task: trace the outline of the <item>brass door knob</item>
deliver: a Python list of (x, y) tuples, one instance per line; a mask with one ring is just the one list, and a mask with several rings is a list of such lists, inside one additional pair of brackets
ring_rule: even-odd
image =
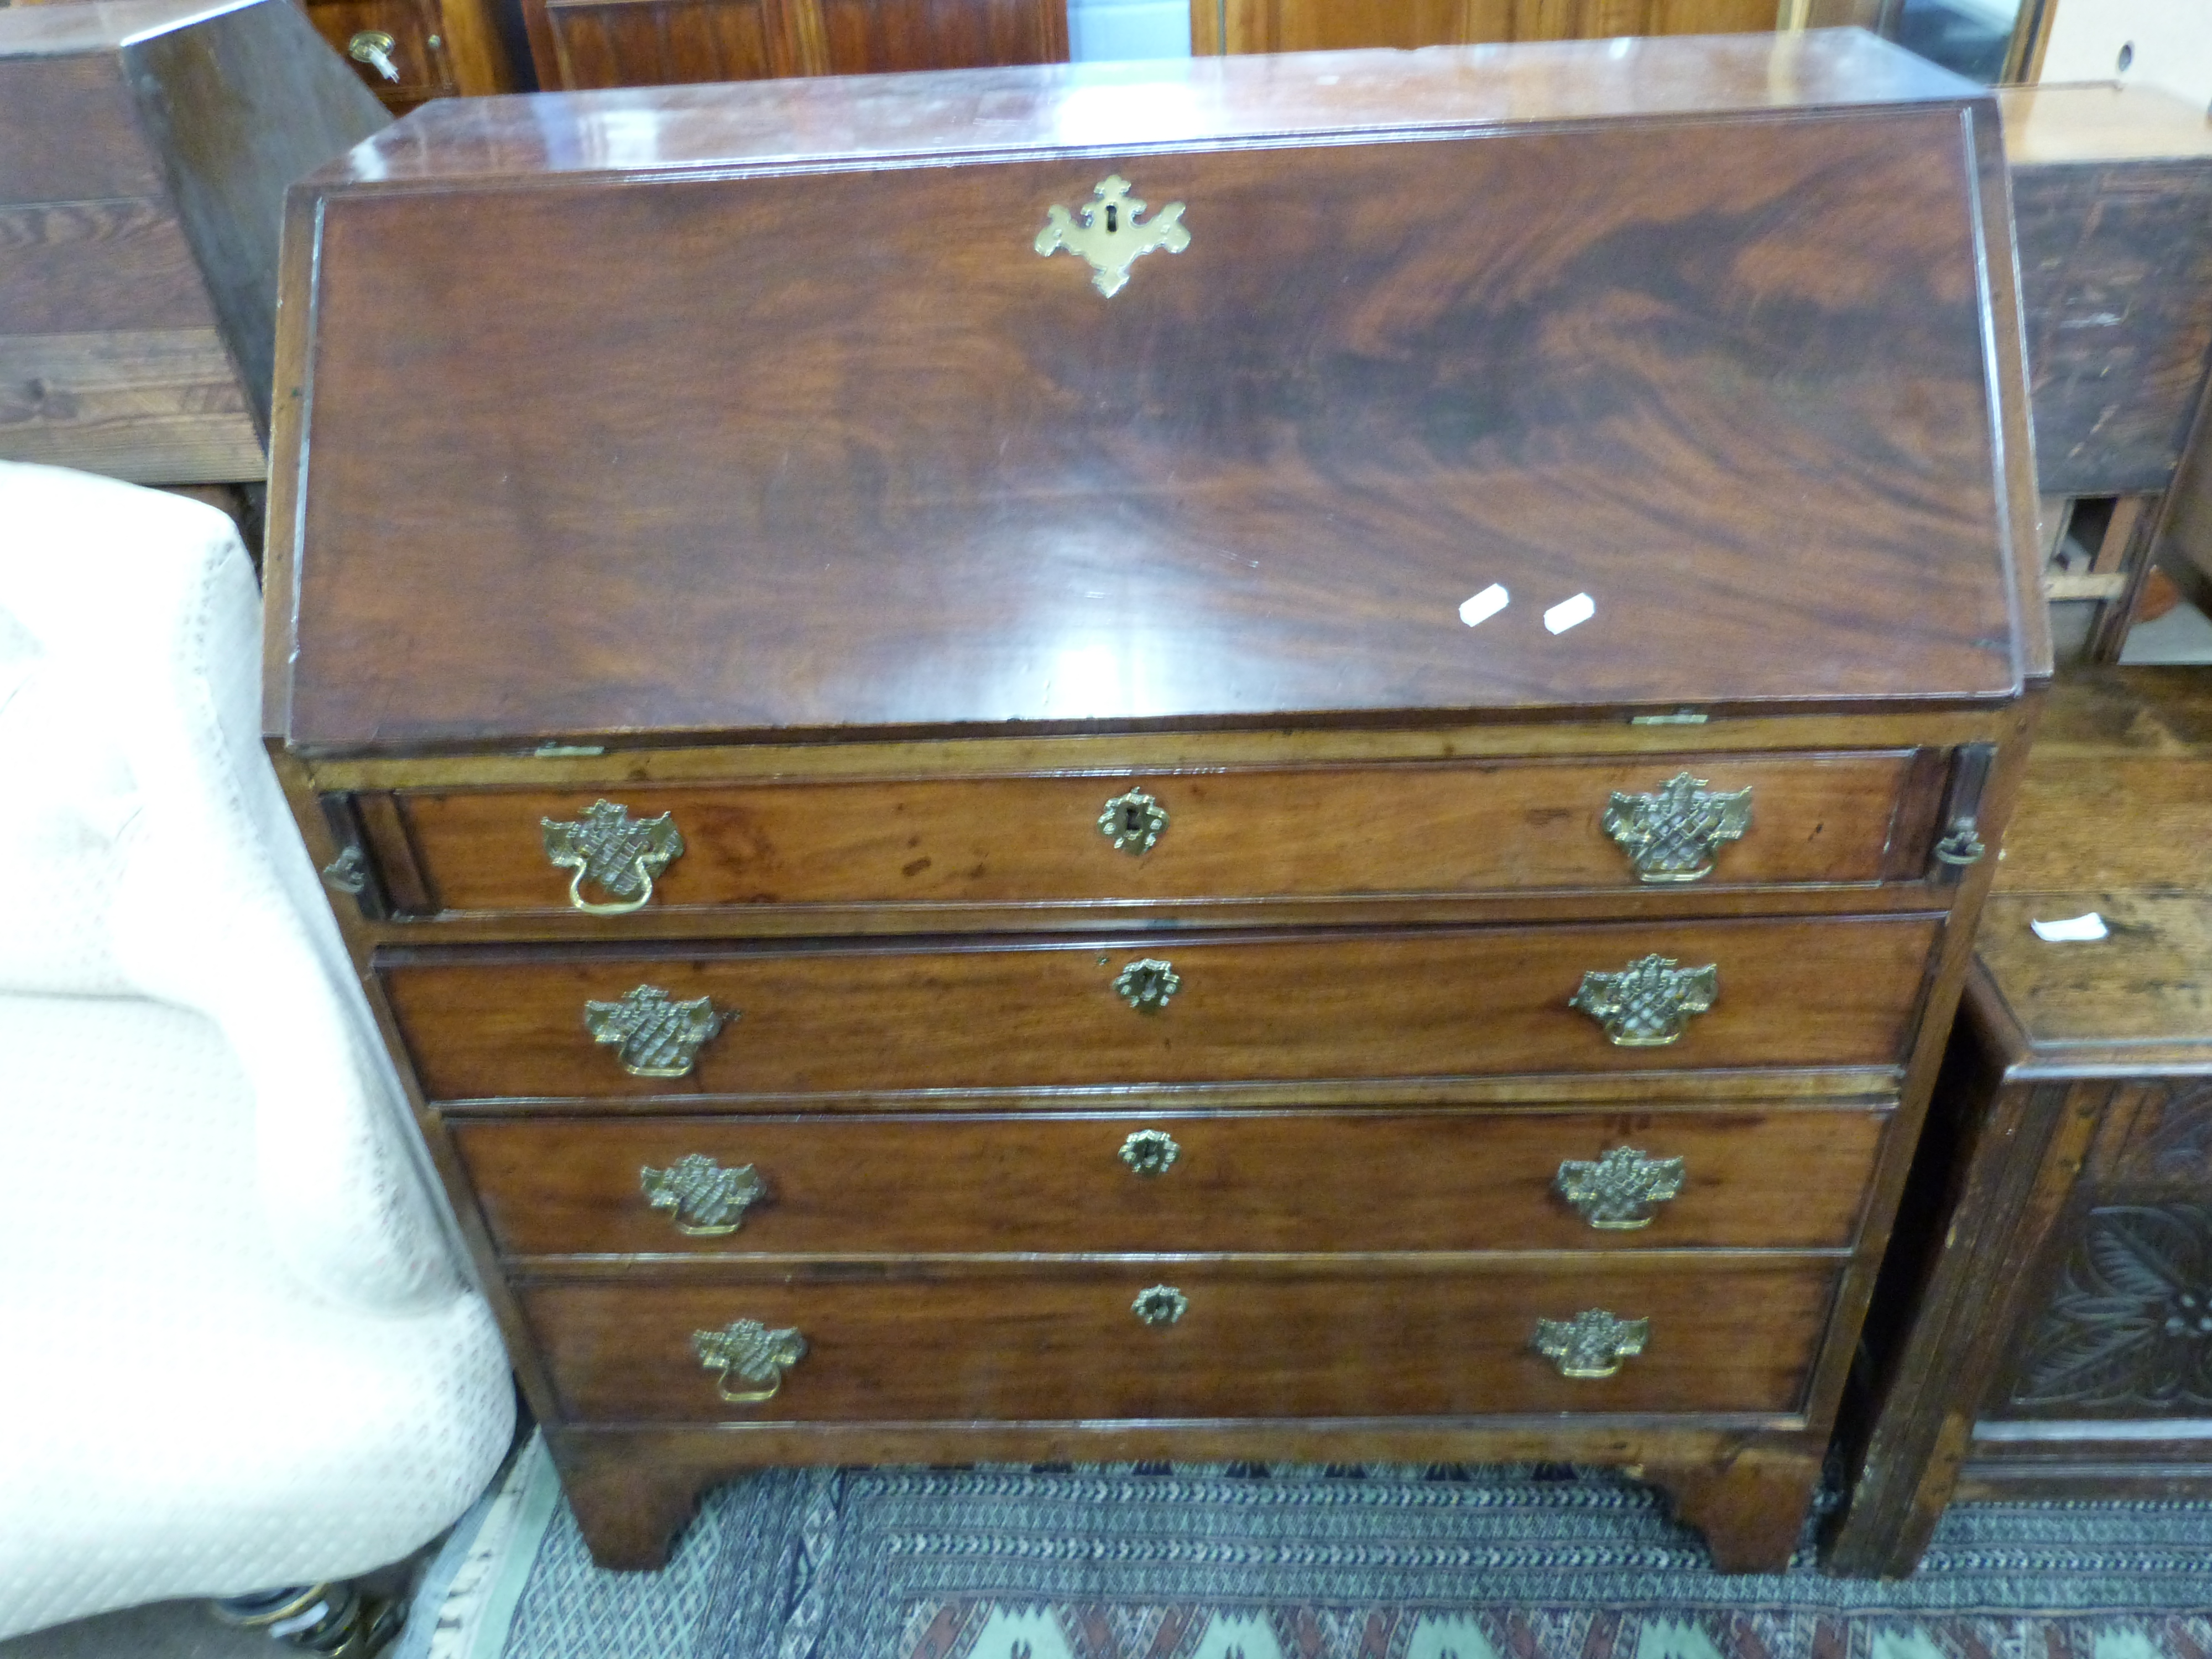
[(1643, 1352), (1650, 1336), (1649, 1319), (1625, 1319), (1602, 1310), (1588, 1310), (1565, 1322), (1538, 1318), (1534, 1340), (1535, 1351), (1552, 1361), (1563, 1376), (1578, 1379), (1601, 1379), (1617, 1375), (1626, 1359)]
[[(757, 1404), (775, 1396), (787, 1371), (808, 1353), (808, 1344), (797, 1328), (770, 1330), (759, 1321), (741, 1318), (718, 1330), (695, 1330), (690, 1343), (703, 1368), (716, 1377), (718, 1397), (731, 1404)], [(732, 1372), (745, 1381), (767, 1386), (737, 1389), (730, 1386)]]
[(397, 44), (393, 36), (383, 31), (361, 31), (353, 35), (347, 45), (348, 56), (356, 62), (373, 68), (388, 82), (398, 82), (402, 78), (392, 55)]

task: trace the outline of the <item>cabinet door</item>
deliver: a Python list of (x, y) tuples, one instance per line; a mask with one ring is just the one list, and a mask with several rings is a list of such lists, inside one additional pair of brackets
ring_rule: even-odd
[(1778, 26), (1777, 0), (1190, 0), (1194, 51), (1201, 55), (1224, 52), (1267, 52), (1611, 38), (1629, 35), (1719, 33), (1771, 30)]
[(307, 11), (315, 27), (394, 113), (404, 112), (432, 97), (489, 94), (514, 89), (514, 77), (483, 0), (307, 0)]
[(620, 86), (1061, 62), (1067, 57), (1066, 0), (525, 0), (541, 84), (548, 88), (576, 89)]

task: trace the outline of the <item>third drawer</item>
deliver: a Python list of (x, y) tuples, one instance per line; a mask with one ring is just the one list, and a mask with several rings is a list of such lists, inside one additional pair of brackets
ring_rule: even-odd
[(1103, 1115), (1049, 1114), (676, 1120), (556, 1117), (456, 1121), (451, 1129), (497, 1246), (510, 1255), (684, 1253), (800, 1255), (989, 1253), (1066, 1255), (1450, 1251), (1692, 1247), (1846, 1249), (1852, 1243), (1888, 1112), (1881, 1103), (1712, 1111), (1451, 1110)]

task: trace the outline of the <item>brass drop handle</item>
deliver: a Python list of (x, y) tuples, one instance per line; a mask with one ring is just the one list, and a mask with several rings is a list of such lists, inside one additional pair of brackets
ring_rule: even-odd
[(1553, 1363), (1563, 1376), (1577, 1379), (1601, 1379), (1617, 1375), (1626, 1359), (1643, 1352), (1650, 1337), (1650, 1319), (1625, 1319), (1603, 1310), (1592, 1308), (1563, 1322), (1539, 1317), (1533, 1341), (1536, 1351)]
[(363, 31), (354, 33), (348, 44), (348, 55), (355, 61), (374, 68), (386, 82), (397, 83), (402, 78), (392, 56), (397, 44), (393, 36), (383, 31)]
[(1752, 789), (1721, 793), (1708, 789), (1706, 781), (1684, 770), (1650, 794), (1613, 792), (1601, 819), (1601, 828), (1626, 852), (1638, 880), (1647, 884), (1682, 884), (1702, 879), (1711, 872), (1720, 847), (1743, 837), (1752, 824)]
[(1160, 1284), (1140, 1291), (1132, 1304), (1132, 1310), (1139, 1322), (1149, 1327), (1158, 1328), (1174, 1324), (1182, 1317), (1189, 1305), (1189, 1299), (1176, 1287)]
[(1656, 1158), (1627, 1146), (1611, 1148), (1595, 1160), (1563, 1160), (1559, 1167), (1553, 1187), (1593, 1229), (1632, 1230), (1647, 1227), (1654, 1218), (1654, 1206), (1679, 1197), (1686, 1179), (1683, 1158)]
[(693, 1153), (684, 1157), (665, 1170), (644, 1167), (640, 1171), (641, 1189), (651, 1208), (668, 1211), (678, 1232), (692, 1237), (722, 1237), (738, 1231), (750, 1206), (768, 1196), (768, 1183), (751, 1164), (725, 1169), (706, 1155)]
[(1182, 1150), (1169, 1133), (1154, 1128), (1132, 1132), (1125, 1139), (1117, 1156), (1138, 1177), (1154, 1178), (1162, 1175), (1177, 1161)]
[[(601, 799), (574, 821), (541, 818), (541, 840), (547, 856), (555, 867), (574, 870), (568, 896), (572, 907), (592, 915), (619, 915), (638, 910), (652, 900), (654, 878), (684, 852), (684, 841), (667, 812), (648, 819), (635, 818), (624, 805)], [(613, 902), (586, 900), (583, 890), (586, 882), (613, 896)]]
[[(755, 1319), (739, 1319), (718, 1330), (697, 1330), (692, 1334), (691, 1345), (703, 1368), (716, 1377), (717, 1395), (728, 1404), (757, 1405), (776, 1395), (787, 1372), (809, 1352), (805, 1338), (797, 1328), (771, 1330)], [(732, 1389), (729, 1383), (732, 1373), (744, 1381), (767, 1386)]]
[(1680, 1040), (1691, 1017), (1709, 1011), (1718, 995), (1717, 964), (1682, 969), (1674, 960), (1653, 953), (1615, 972), (1587, 971), (1568, 1005), (1601, 1022), (1608, 1040), (1618, 1047), (1668, 1046)]
[[(664, 989), (649, 984), (639, 986), (616, 1001), (586, 1001), (583, 1022), (595, 1042), (615, 1047), (623, 1068), (633, 1075), (652, 1078), (677, 1078), (691, 1072), (701, 1048), (721, 1032), (726, 1017), (705, 997), (677, 1001)], [(731, 1023), (741, 1017), (736, 1010), (726, 1016)]]
[(1133, 1009), (1142, 1012), (1155, 1012), (1164, 1008), (1181, 988), (1182, 980), (1167, 960), (1145, 957), (1127, 965), (1114, 980), (1113, 987)]

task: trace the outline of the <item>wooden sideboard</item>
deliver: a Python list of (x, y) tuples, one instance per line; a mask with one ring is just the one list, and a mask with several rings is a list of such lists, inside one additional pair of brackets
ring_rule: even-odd
[(1671, 1489), (1726, 1565), (1772, 1565), (1796, 1543), (1914, 1143), (2046, 665), (2000, 137), (1988, 99), (1863, 34), (1191, 62), (677, 88), (428, 106), (294, 192), (267, 630), (270, 741), (594, 1553), (611, 1565), (654, 1563), (703, 1483), (761, 1462), (1154, 1457), (1572, 1459), (1626, 1466)]
[(73, 466), (148, 484), (258, 484), (264, 476), (279, 235), (285, 186), (386, 124), (285, 0), (246, 0), (212, 6), (180, 0), (0, 9), (0, 459)]
[[(1832, 1553), (1842, 1571), (1909, 1573), (1952, 1498), (2212, 1494), (2212, 1014), (2203, 994), (2212, 972), (2205, 896), (2212, 885), (2212, 681), (2202, 669), (2117, 669), (2069, 677), (2054, 690), (1983, 925), (1978, 952), (1908, 1206), (1929, 1239), (1887, 1268), (1873, 1349), (1881, 1373), (1855, 1487)], [(2045, 941), (2030, 926), (2095, 915), (2109, 931), (2101, 939)]]

